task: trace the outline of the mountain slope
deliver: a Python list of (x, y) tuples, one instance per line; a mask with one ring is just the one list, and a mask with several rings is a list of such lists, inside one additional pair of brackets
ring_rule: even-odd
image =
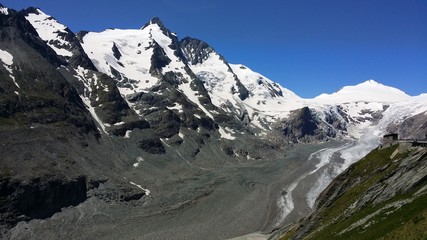
[(426, 219), (427, 209), (425, 203), (427, 196), (426, 188), (427, 166), (427, 152), (425, 148), (412, 148), (406, 151), (400, 150), (395, 146), (384, 149), (375, 149), (360, 161), (352, 165), (332, 182), (320, 195), (316, 202), (312, 213), (303, 220), (281, 239), (381, 239), (421, 239), (426, 237), (427, 223)]

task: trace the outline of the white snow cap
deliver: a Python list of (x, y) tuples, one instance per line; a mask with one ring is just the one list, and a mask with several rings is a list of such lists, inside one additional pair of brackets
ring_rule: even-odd
[[(69, 42), (64, 39), (63, 37), (59, 36), (59, 33), (67, 33), (66, 29), (67, 27), (56, 20), (50, 16), (46, 14), (39, 9), (36, 9), (37, 13), (30, 13), (26, 18), (36, 30), (40, 37), (42, 39), (47, 42), (48, 45), (59, 55), (69, 57), (73, 55), (71, 51), (68, 50), (71, 46)], [(52, 44), (51, 42), (57, 42), (56, 44)]]
[(411, 97), (400, 90), (396, 88), (384, 85), (373, 80), (368, 80), (364, 82), (353, 86), (347, 86), (343, 88), (337, 92), (330, 94), (322, 94), (313, 99), (321, 101), (327, 101), (331, 103), (338, 102), (344, 102), (365, 101), (388, 102), (397, 102), (407, 100)]
[(0, 14), (5, 15), (9, 15), (9, 13), (8, 8), (4, 7), (0, 4)]

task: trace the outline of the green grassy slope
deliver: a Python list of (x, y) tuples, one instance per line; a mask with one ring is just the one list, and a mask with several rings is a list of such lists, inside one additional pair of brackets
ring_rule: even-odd
[(395, 155), (393, 159), (389, 158), (398, 146), (394, 146), (386, 149), (375, 149), (365, 157), (350, 167), (346, 172), (341, 175), (323, 192), (318, 200), (318, 207), (311, 215), (285, 234), (281, 239), (363, 239), (427, 239), (427, 178), (425, 174), (416, 184), (376, 204), (375, 199), (371, 199), (361, 206), (357, 204), (373, 189), (391, 187), (389, 179), (395, 178), (394, 184), (400, 184), (397, 176), (401, 176), (411, 169), (425, 169), (427, 162), (427, 149), (412, 149), (404, 153)]

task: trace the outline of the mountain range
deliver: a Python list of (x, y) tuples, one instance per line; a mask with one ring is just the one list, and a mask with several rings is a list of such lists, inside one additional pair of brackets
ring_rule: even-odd
[[(125, 232), (129, 238), (139, 234), (136, 223), (130, 223), (129, 217), (145, 223), (151, 228), (142, 231), (145, 237), (173, 236), (175, 229), (183, 236), (194, 238), (198, 233), (191, 232), (197, 223), (188, 224), (188, 229), (164, 219), (180, 211), (179, 219), (195, 218), (199, 204), (219, 204), (216, 199), (230, 200), (229, 217), (241, 214), (238, 203), (243, 197), (249, 203), (247, 196), (267, 194), (275, 198), (259, 205), (265, 208), (280, 210), (276, 204), (279, 193), (273, 190), (283, 188), (276, 180), (282, 175), (306, 164), (299, 160), (274, 167), (294, 146), (315, 146), (346, 142), (358, 147), (357, 154), (346, 155), (341, 151), (342, 161), (336, 168), (335, 176), (378, 145), (382, 136), (388, 132), (396, 132), (403, 138), (424, 138), (427, 130), (427, 93), (412, 97), (398, 89), (370, 80), (354, 86), (346, 86), (333, 94), (323, 94), (312, 99), (304, 99), (277, 83), (241, 64), (232, 64), (205, 41), (189, 37), (181, 39), (167, 28), (159, 18), (153, 18), (140, 29), (108, 29), (102, 32), (73, 32), (65, 25), (37, 8), (16, 11), (0, 5), (0, 133), (1, 139), (0, 200), (1, 234), (16, 239), (32, 236), (48, 237), (48, 225), (59, 230), (62, 221), (69, 223), (75, 221), (90, 228), (89, 222), (96, 221), (102, 223), (99, 231), (84, 236), (101, 238), (119, 236)], [(226, 238), (245, 234), (247, 229), (270, 231), (282, 223), (286, 216), (277, 223), (278, 214), (271, 210), (262, 222), (240, 224), (239, 220), (250, 218), (262, 213), (252, 212), (227, 222), (229, 228), (211, 238)], [(115, 224), (128, 226), (113, 234), (107, 229)], [(79, 231), (72, 231), (69, 238), (83, 237)], [(327, 186), (330, 180), (323, 183), (316, 196)], [(216, 217), (217, 207), (207, 210)], [(243, 196), (236, 197), (236, 185)], [(269, 190), (261, 190), (261, 185), (267, 184)], [(57, 233), (71, 231), (65, 228)]]

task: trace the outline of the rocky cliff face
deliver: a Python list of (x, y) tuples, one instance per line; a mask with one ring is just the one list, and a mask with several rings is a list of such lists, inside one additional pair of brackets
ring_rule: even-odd
[[(308, 108), (309, 107), (305, 107), (300, 109), (292, 111), (288, 118), (284, 119), (275, 127), (277, 132), (278, 130), (280, 135), (278, 138), (287, 141), (296, 143), (297, 142), (312, 142), (326, 140), (330, 138), (334, 138), (337, 134), (335, 129), (327, 125), (320, 120), (314, 112), (315, 111)], [(329, 121), (333, 124), (335, 121)]]
[(86, 178), (82, 176), (74, 179), (70, 179), (60, 178), (56, 179), (42, 178), (34, 178), (27, 182), (23, 182), (18, 180), (12, 180), (3, 174), (0, 179), (0, 204), (1, 202), (0, 218), (7, 227), (13, 226), (20, 221), (27, 221), (33, 219), (42, 219), (50, 217), (55, 213), (61, 210), (62, 207), (74, 206), (86, 200), (87, 196)]
[(384, 149), (376, 149), (358, 162), (352, 165), (332, 182), (319, 196), (311, 214), (291, 228), (291, 230), (281, 239), (341, 239), (345, 238), (360, 239), (376, 239), (380, 238), (391, 239), (406, 239), (410, 238), (417, 239), (425, 237), (427, 209), (425, 203), (427, 196), (427, 152), (426, 148), (415, 147), (405, 152), (398, 152), (398, 145)]
[(426, 134), (427, 132), (427, 124), (426, 119), (427, 117), (425, 113), (421, 113), (414, 116), (412, 116), (399, 123), (394, 123), (388, 126), (387, 131), (391, 133), (395, 133), (399, 134), (399, 138), (402, 139), (417, 139), (422, 140), (427, 138)]

